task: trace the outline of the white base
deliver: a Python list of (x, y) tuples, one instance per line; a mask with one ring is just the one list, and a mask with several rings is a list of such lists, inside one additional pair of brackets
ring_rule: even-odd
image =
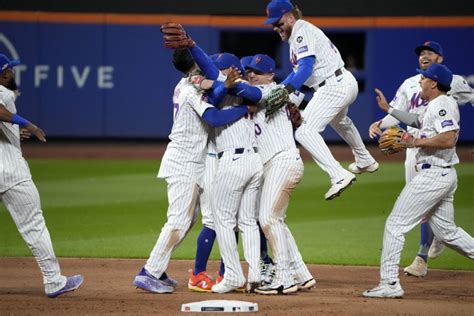
[(191, 302), (193, 303), (182, 304), (181, 309), (182, 312), (254, 312), (258, 311), (258, 303), (249, 302), (234, 300), (206, 300), (208, 301)]

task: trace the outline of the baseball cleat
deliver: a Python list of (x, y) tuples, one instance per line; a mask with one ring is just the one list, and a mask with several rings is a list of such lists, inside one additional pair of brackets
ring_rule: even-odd
[(373, 298), (402, 298), (404, 294), (404, 292), (399, 282), (395, 282), (391, 284), (380, 284), (379, 286), (369, 290), (364, 291), (363, 294), (364, 297)]
[(59, 290), (55, 292), (46, 295), (50, 298), (54, 298), (65, 293), (73, 291), (80, 287), (84, 280), (84, 277), (81, 275), (75, 275), (73, 276), (67, 277), (67, 280), (65, 286)]
[(256, 289), (255, 290), (255, 294), (256, 293), (264, 295), (276, 295), (287, 294), (296, 293), (298, 290), (298, 286), (295, 284), (292, 285), (287, 287), (284, 287), (284, 285), (272, 284), (267, 285), (261, 286)]
[(350, 173), (349, 175), (332, 185), (328, 192), (324, 195), (326, 200), (331, 200), (340, 195), (346, 188), (350, 186), (356, 181), (356, 177), (354, 174)]
[(211, 287), (213, 293), (226, 293), (235, 291), (243, 287), (241, 286), (228, 284), (226, 280), (224, 278), (220, 283), (213, 285), (212, 288)]
[[(218, 275), (216, 279), (215, 284), (221, 283), (224, 278), (225, 277), (218, 272)], [(245, 293), (246, 289), (245, 285), (240, 287), (234, 290), (235, 292), (244, 293)]]
[(440, 256), (443, 251), (444, 251), (445, 247), (444, 243), (435, 237), (429, 249), (428, 253), (428, 257), (432, 259), (435, 259)]
[(136, 287), (149, 292), (163, 294), (168, 293), (172, 293), (175, 288), (166, 284), (166, 282), (158, 279), (152, 275), (144, 268), (142, 268), (138, 275), (134, 279), (133, 283)]
[(372, 173), (378, 170), (379, 169), (379, 165), (378, 162), (375, 161), (374, 163), (366, 167), (358, 167), (355, 161), (348, 166), (348, 170), (354, 174), (358, 174), (365, 173), (365, 172)]
[(212, 292), (212, 287), (214, 283), (210, 278), (204, 270), (196, 275), (192, 272), (188, 282), (188, 287), (191, 291), (200, 292), (205, 292), (209, 293)]
[(427, 270), (428, 266), (424, 259), (418, 256), (417, 255), (412, 263), (412, 264), (405, 268), (404, 269), (404, 273), (407, 275), (418, 277), (425, 277), (427, 273)]
[(271, 263), (263, 263), (265, 262), (261, 260), (260, 263), (260, 274), (262, 282), (261, 283), (265, 285), (265, 284), (269, 284), (272, 283), (273, 278), (275, 274), (275, 266)]
[(308, 280), (300, 283), (297, 286), (298, 290), (308, 290), (316, 287), (316, 280), (313, 278), (312, 278)]

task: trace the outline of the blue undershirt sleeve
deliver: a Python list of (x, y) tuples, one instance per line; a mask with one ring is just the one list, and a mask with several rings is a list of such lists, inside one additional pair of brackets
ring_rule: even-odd
[(207, 92), (207, 94), (209, 98), (209, 103), (214, 104), (212, 105), (216, 106), (220, 103), (227, 92), (227, 90), (225, 87), (224, 82), (218, 81), (214, 81), (214, 82), (211, 89)]
[(230, 89), (229, 88), (229, 93), (236, 96), (240, 97), (245, 98), (253, 102), (259, 102), (262, 98), (262, 92), (259, 88), (252, 86), (249, 85), (245, 83), (238, 83), (237, 85)]
[(294, 89), (299, 90), (304, 83), (309, 78), (311, 74), (316, 60), (316, 56), (308, 56), (298, 60), (298, 67), (297, 71), (287, 77), (285, 85), (291, 85)]
[(214, 128), (219, 127), (230, 124), (235, 122), (241, 118), (248, 113), (248, 109), (246, 105), (238, 106), (223, 110), (218, 109), (213, 107), (206, 109), (202, 116), (202, 117), (210, 126)]
[(207, 79), (215, 80), (217, 79), (219, 75), (219, 71), (210, 58), (198, 45), (196, 45), (190, 49), (191, 54), (193, 57), (195, 61)]
[(280, 83), (286, 86), (293, 78), (295, 73), (293, 71)]

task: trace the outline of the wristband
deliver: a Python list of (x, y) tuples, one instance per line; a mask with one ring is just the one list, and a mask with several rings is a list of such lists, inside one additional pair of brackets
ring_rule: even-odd
[(22, 117), (16, 114), (13, 114), (11, 121), (11, 123), (19, 125), (22, 127), (23, 127), (29, 124), (30, 122)]

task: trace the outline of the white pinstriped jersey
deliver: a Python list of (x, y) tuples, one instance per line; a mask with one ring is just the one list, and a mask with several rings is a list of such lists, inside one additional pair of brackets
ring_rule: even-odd
[[(460, 128), (460, 116), (458, 107), (454, 99), (445, 95), (440, 95), (430, 102), (424, 115), (420, 132), (420, 138), (431, 138), (439, 134), (450, 131), (458, 131)], [(430, 149), (419, 148), (417, 155), (417, 163), (428, 163), (432, 165), (441, 167), (452, 166), (460, 162), (459, 161), (455, 148), (434, 150)]]
[[(3, 192), (15, 185), (26, 180), (31, 179), (31, 176), (28, 165), (21, 152), (20, 141), (19, 127), (18, 125), (5, 122), (0, 122), (0, 153), (1, 157), (0, 164), (0, 192)], [(16, 97), (14, 93), (0, 84), (0, 104), (4, 105), (6, 109), (12, 113), (17, 113), (15, 103)]]
[(170, 141), (162, 159), (158, 175), (159, 178), (165, 178), (172, 175), (191, 175), (199, 178), (204, 169), (204, 161), (207, 148), (209, 129), (207, 124), (201, 117), (207, 108), (212, 107), (207, 101), (206, 97), (201, 93), (198, 93), (196, 89), (188, 82), (187, 78), (182, 78), (180, 82), (176, 86), (173, 97), (174, 113), (174, 123), (169, 137)]
[[(426, 110), (427, 102), (421, 99), (421, 89), (420, 85), (421, 75), (420, 73), (405, 80), (397, 91), (395, 96), (390, 103), (391, 106), (398, 110), (420, 115), (420, 122)], [(447, 93), (454, 98), (459, 105), (462, 105), (466, 103), (474, 103), (474, 91), (464, 79), (464, 78), (458, 75), (454, 75), (451, 85), (451, 90)], [(418, 135), (418, 129), (408, 126), (407, 128), (408, 132), (416, 136)], [(394, 125), (400, 122), (393, 117)]]
[(307, 80), (304, 84), (309, 87), (313, 87), (335, 74), (335, 71), (344, 66), (344, 62), (338, 50), (325, 34), (317, 27), (307, 21), (301, 20), (297, 20), (293, 27), (292, 33), (288, 41), (290, 46), (290, 61), (292, 64), (295, 72), (297, 68), (297, 61), (302, 58), (309, 56), (315, 56), (316, 59), (311, 76)]
[[(247, 114), (236, 122), (222, 127), (215, 128), (215, 144), (218, 152), (236, 148), (251, 148), (256, 146), (255, 133), (255, 124), (253, 118), (253, 114)], [(219, 108), (225, 109), (237, 105), (242, 105), (243, 103), (242, 98), (229, 95), (226, 95), (220, 104)]]
[[(258, 112), (255, 117), (255, 132), (258, 150), (264, 164), (277, 154), (285, 150), (296, 149), (295, 142), (293, 136), (293, 129), (287, 107), (282, 107), (277, 113), (273, 114), (270, 118), (266, 119), (265, 114), (265, 109)], [(264, 97), (265, 97), (278, 85), (275, 83), (264, 85), (255, 86), (261, 89)]]

